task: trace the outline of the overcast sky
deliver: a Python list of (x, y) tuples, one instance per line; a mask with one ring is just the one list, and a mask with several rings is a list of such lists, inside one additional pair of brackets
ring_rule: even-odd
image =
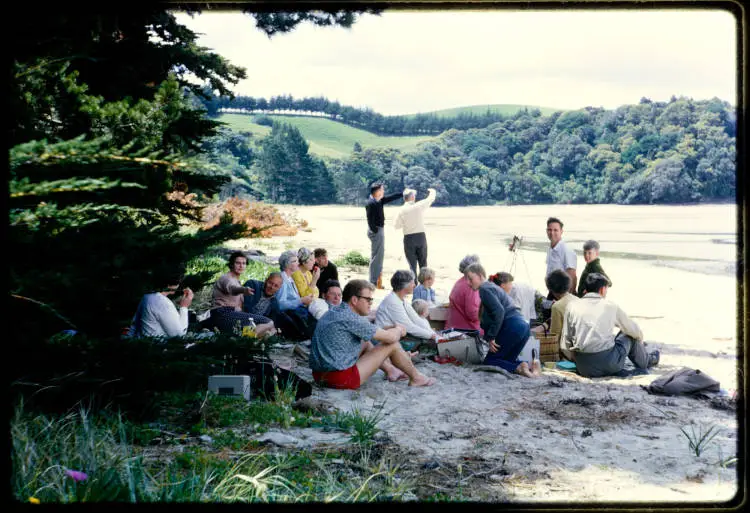
[(378, 16), (365, 14), (349, 29), (301, 24), (294, 32), (269, 38), (255, 27), (253, 18), (238, 12), (205, 12), (192, 18), (176, 12), (179, 21), (201, 35), (198, 42), (247, 70), (249, 76), (234, 88), (234, 93), (264, 98), (289, 93), (295, 97), (323, 96), (346, 105), (371, 108), (383, 114), (404, 114), (470, 105), (500, 103), (537, 105), (571, 110), (587, 106), (611, 108), (638, 102), (644, 96), (656, 101), (668, 101), (672, 95), (684, 95), (698, 100), (716, 97), (736, 104), (736, 20), (730, 13), (718, 10), (622, 11), (481, 11), (387, 11)]

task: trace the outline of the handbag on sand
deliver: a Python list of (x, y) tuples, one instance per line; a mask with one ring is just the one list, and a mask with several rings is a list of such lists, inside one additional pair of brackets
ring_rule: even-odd
[(475, 364), (480, 364), (483, 362), (487, 352), (487, 344), (480, 338), (478, 330), (469, 330), (452, 328), (438, 332), (440, 336), (437, 343), (438, 353), (439, 357), (453, 357), (460, 361)]
[(650, 394), (676, 395), (683, 394), (698, 394), (702, 392), (720, 392), (720, 383), (714, 379), (698, 370), (685, 367), (660, 377), (656, 379), (647, 386), (641, 386)]

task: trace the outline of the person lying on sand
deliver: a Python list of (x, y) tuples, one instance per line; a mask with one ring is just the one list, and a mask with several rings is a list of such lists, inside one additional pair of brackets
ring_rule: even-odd
[(530, 336), (530, 326), (524, 319), (518, 307), (503, 289), (493, 283), (486, 280), (486, 273), (481, 264), (475, 263), (468, 266), (465, 270), (465, 278), (473, 290), (478, 290), (483, 310), (481, 318), (481, 326), (484, 331), (484, 338), (489, 344), (489, 351), (484, 361), (484, 365), (496, 365), (510, 372), (515, 372), (527, 377), (538, 377), (541, 373), (541, 368), (539, 363), (536, 359), (533, 364), (533, 370), (529, 368), (529, 363), (518, 360), (518, 356)]
[[(399, 341), (406, 333), (405, 327), (399, 325), (387, 329), (377, 328), (366, 319), (373, 299), (374, 285), (365, 280), (350, 280), (343, 289), (342, 304), (330, 308), (317, 324), (313, 335), (309, 361), (315, 381), (324, 386), (341, 389), (357, 389), (379, 369), (384, 371), (390, 381), (409, 379), (409, 386), (429, 386), (434, 384), (436, 380), (421, 373), (415, 368), (410, 355), (402, 347)], [(371, 340), (381, 342), (376, 346), (372, 345)]]

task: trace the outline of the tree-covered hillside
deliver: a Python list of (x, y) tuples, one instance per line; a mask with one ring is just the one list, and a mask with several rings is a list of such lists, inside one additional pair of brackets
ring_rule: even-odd
[[(668, 102), (654, 102), (644, 98), (636, 105), (626, 105), (613, 110), (590, 108), (543, 116), (537, 111), (521, 111), (505, 120), (480, 129), (449, 130), (409, 151), (355, 144), (350, 157), (324, 160), (336, 191), (327, 201), (349, 204), (365, 202), (368, 184), (376, 180), (383, 181), (391, 191), (408, 186), (423, 191), (429, 186), (438, 189), (438, 205), (471, 205), (501, 202), (526, 204), (541, 203), (609, 203), (632, 204), (681, 203), (734, 200), (736, 187), (736, 113), (731, 105), (717, 98), (699, 101), (674, 97)], [(257, 183), (271, 183), (273, 174), (282, 170), (257, 159), (248, 171)], [(315, 203), (305, 191), (299, 190), (299, 197), (284, 196), (290, 203)], [(245, 190), (258, 196), (270, 193), (259, 186)], [(265, 196), (277, 202), (280, 198), (272, 194)], [(301, 151), (300, 144), (286, 146)]]
[[(215, 97), (208, 99), (205, 106), (210, 115), (215, 116), (221, 113), (269, 113), (295, 115), (322, 116), (341, 123), (382, 136), (436, 135), (452, 128), (458, 129), (483, 128), (506, 119), (520, 110), (528, 111), (534, 115), (542, 115), (542, 110), (536, 107), (500, 105), (477, 106), (406, 115), (395, 115), (387, 116), (376, 112), (370, 108), (358, 108), (341, 104), (337, 101), (331, 101), (324, 97), (295, 99), (290, 95), (279, 95), (270, 99), (239, 96), (232, 99)], [(545, 108), (545, 114), (551, 114), (555, 109)]]

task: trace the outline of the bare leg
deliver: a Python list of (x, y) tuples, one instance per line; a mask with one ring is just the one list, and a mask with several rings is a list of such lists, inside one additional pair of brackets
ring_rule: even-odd
[(429, 378), (418, 371), (412, 362), (410, 353), (408, 353), (401, 347), (400, 343), (392, 344), (394, 349), (390, 356), (392, 362), (394, 366), (401, 370), (409, 376), (409, 386), (429, 386), (435, 383), (436, 379), (431, 377)]
[(273, 321), (268, 323), (260, 324), (256, 326), (256, 334), (258, 337), (265, 336), (273, 336), (276, 332), (275, 327)]
[(533, 378), (537, 377), (530, 370), (527, 362), (521, 362), (521, 364), (517, 367), (515, 372), (526, 377)]
[(404, 372), (409, 378), (409, 382), (410, 386), (427, 386), (431, 385), (435, 382), (434, 378), (428, 378), (419, 372), (414, 366), (410, 357), (406, 354), (401, 346), (398, 344), (380, 344), (366, 351), (356, 363), (360, 376), (360, 384), (364, 383), (367, 379), (374, 374), (376, 370), (382, 366), (386, 359), (390, 357), (392, 364), (398, 369)]
[(537, 377), (541, 376), (542, 371), (541, 368), (541, 362), (538, 360), (533, 360), (531, 372), (535, 375), (533, 376)]
[[(389, 381), (396, 381), (404, 379), (408, 379), (408, 376), (400, 370), (393, 366), (389, 358), (386, 358), (383, 362), (379, 369), (383, 371)], [(373, 349), (374, 345), (368, 341), (363, 341), (361, 347), (361, 351), (359, 356), (361, 357), (368, 351)]]

